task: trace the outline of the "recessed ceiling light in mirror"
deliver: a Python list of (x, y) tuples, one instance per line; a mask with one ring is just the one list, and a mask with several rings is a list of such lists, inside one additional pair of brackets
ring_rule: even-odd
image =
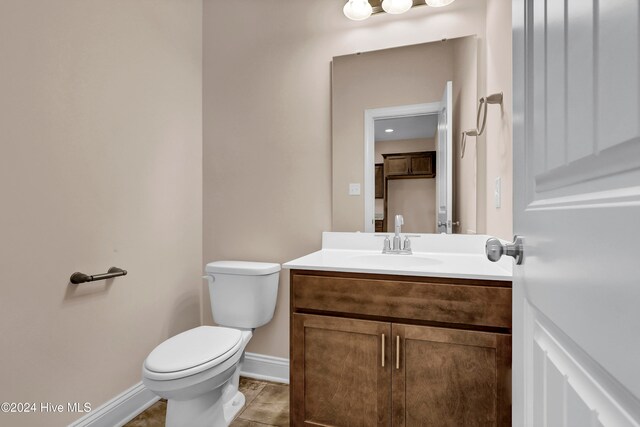
[(415, 139), (434, 138), (437, 130), (437, 115), (425, 115), (396, 117), (384, 119), (376, 119), (374, 125), (375, 141), (383, 141), (406, 140)]

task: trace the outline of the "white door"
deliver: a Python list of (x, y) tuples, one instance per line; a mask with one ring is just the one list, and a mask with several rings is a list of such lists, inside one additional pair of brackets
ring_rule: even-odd
[(524, 264), (514, 267), (514, 321), (513, 402), (515, 426), (640, 426), (640, 53), (639, 30), (640, 8), (638, 0), (514, 0), (514, 232), (524, 237)]
[(452, 175), (452, 106), (452, 82), (448, 81), (446, 85), (438, 115), (438, 127), (437, 150), (436, 173), (437, 195), (436, 197), (437, 209), (436, 229), (438, 233), (452, 233), (452, 194), (453, 190)]

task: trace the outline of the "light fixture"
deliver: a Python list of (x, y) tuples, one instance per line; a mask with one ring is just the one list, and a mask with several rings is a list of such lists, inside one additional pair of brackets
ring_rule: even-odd
[(352, 20), (358, 21), (366, 19), (373, 14), (384, 12), (391, 14), (401, 14), (409, 10), (414, 6), (427, 5), (433, 7), (440, 7), (447, 6), (456, 0), (373, 0), (373, 6), (368, 2), (372, 0), (347, 0), (343, 8), (343, 12), (346, 17)]
[(388, 128), (390, 129), (385, 129), (386, 134), (387, 133), (391, 133), (394, 132), (394, 129)]
[(383, 0), (381, 6), (384, 11), (390, 14), (400, 14), (405, 12), (409, 10), (413, 5), (413, 0)]
[(346, 17), (352, 20), (358, 21), (366, 19), (371, 15), (372, 11), (372, 7), (367, 0), (350, 0), (344, 5), (343, 12)]
[(452, 3), (456, 0), (426, 0), (426, 4), (432, 7), (441, 7), (446, 6)]

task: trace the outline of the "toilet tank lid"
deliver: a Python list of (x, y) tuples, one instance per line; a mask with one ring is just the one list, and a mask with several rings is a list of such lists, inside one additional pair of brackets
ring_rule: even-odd
[(206, 264), (206, 272), (209, 273), (227, 274), (234, 275), (266, 275), (278, 272), (281, 270), (280, 264), (275, 263), (240, 261), (217, 261)]

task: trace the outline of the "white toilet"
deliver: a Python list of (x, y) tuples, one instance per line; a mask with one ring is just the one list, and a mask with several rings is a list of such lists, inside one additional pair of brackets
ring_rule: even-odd
[(218, 261), (207, 264), (206, 269), (214, 321), (220, 326), (200, 326), (177, 335), (158, 345), (149, 355), (143, 365), (143, 383), (149, 390), (168, 400), (166, 419), (166, 426), (215, 427), (227, 427), (245, 403), (245, 397), (238, 389), (239, 375), (246, 345), (252, 337), (252, 329), (266, 324), (272, 319), (276, 303), (280, 265), (271, 263), (232, 261)]

